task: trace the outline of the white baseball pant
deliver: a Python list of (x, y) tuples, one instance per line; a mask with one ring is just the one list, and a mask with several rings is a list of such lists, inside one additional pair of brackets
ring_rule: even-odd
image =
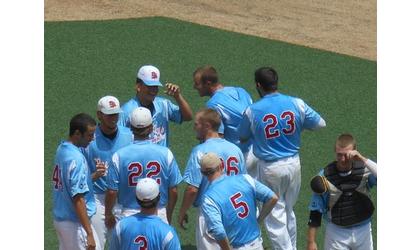
[(279, 199), (272, 211), (265, 219), (265, 225), (268, 232), (268, 236), (272, 244), (273, 249), (292, 250), (296, 250), (296, 240), (297, 236), (296, 227), (296, 219), (293, 208), (298, 198), (301, 184), (301, 168), (299, 155), (286, 158), (272, 162), (267, 162), (262, 160), (258, 160), (259, 177), (261, 182), (273, 190), (279, 198)]
[(263, 242), (262, 238), (258, 237), (258, 238), (251, 242), (240, 247), (234, 248), (232, 249), (235, 250), (264, 250), (263, 246)]
[(338, 226), (330, 222), (328, 222), (326, 226), (326, 230), (324, 242), (324, 249), (327, 250), (373, 250), (373, 243), (371, 229), (371, 222), (361, 225), (348, 228), (344, 227)]
[(207, 227), (204, 216), (200, 208), (198, 208), (197, 216), (196, 221), (196, 225), (195, 236), (196, 240), (197, 250), (220, 250), (220, 247), (215, 239), (208, 233), (207, 228)]
[[(58, 221), (54, 220), (54, 227), (55, 227), (59, 242), (59, 250), (86, 250), (87, 244), (87, 236), (86, 232), (80, 223), (78, 223), (71, 221)], [(92, 226), (92, 230), (96, 246), (95, 250), (100, 250), (103, 248), (100, 244), (99, 239), (96, 232)]]
[(251, 146), (248, 152), (244, 154), (245, 163), (247, 171), (248, 174), (255, 179), (258, 179), (258, 167), (257, 169), (258, 158), (254, 155), (252, 145)]

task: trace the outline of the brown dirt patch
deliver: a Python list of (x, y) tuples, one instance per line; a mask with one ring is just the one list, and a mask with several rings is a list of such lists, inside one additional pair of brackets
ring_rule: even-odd
[(182, 0), (175, 1), (161, 0), (154, 1), (134, 0), (45, 0), (45, 21), (72, 20), (93, 20), (130, 18), (154, 16), (164, 16), (243, 33), (336, 52), (372, 60), (376, 60), (376, 0), (359, 0), (345, 1), (325, 0), (319, 1), (297, 0)]

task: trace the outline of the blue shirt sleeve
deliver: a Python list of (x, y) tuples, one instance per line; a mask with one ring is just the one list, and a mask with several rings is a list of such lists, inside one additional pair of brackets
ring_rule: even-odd
[(169, 120), (174, 121), (172, 122), (180, 123), (183, 121), (182, 118), (181, 112), (179, 106), (176, 105), (171, 102), (172, 101), (166, 100), (166, 105), (168, 110)]
[(112, 161), (108, 168), (108, 172), (106, 178), (108, 189), (113, 190), (119, 190), (119, 157), (117, 153), (113, 153), (115, 154), (112, 157)]
[(89, 188), (87, 182), (87, 178), (90, 178), (88, 169), (87, 168), (85, 160), (77, 159), (76, 160), (72, 160), (69, 167), (69, 184), (71, 197), (73, 197), (78, 194), (83, 194), (89, 192)]
[(171, 232), (173, 236), (171, 240), (170, 239), (164, 247), (165, 250), (181, 250), (181, 247), (180, 242), (175, 230), (171, 227)]
[(201, 208), (207, 225), (207, 229), (208, 231), (217, 241), (222, 240), (227, 237), (222, 221), (221, 212), (216, 204), (209, 197), (205, 196)]
[(183, 178), (185, 182), (197, 188), (199, 188), (200, 185), (202, 180), (202, 175), (200, 171), (200, 166), (198, 161), (198, 157), (197, 152), (193, 151), (190, 156), (189, 160), (188, 160), (185, 172)]
[(239, 125), (238, 130), (239, 138), (242, 139), (249, 139), (251, 136), (251, 126), (250, 119), (251, 111), (249, 107), (244, 111), (243, 117)]
[(300, 111), (303, 112), (302, 118), (303, 116), (303, 127), (306, 129), (313, 129), (317, 127), (321, 118), (321, 116), (314, 110), (302, 100), (298, 98), (295, 99), (296, 103)]

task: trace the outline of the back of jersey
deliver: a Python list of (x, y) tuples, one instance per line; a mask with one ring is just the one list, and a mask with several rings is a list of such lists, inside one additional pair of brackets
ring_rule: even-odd
[(139, 209), (135, 195), (135, 190), (138, 179), (147, 177), (155, 179), (160, 186), (160, 191), (161, 195), (159, 205), (160, 207), (165, 206), (168, 200), (168, 189), (180, 183), (182, 179), (179, 168), (173, 155), (169, 149), (160, 145), (154, 144), (149, 141), (134, 141), (134, 143), (119, 150), (115, 153), (112, 159), (113, 163), (109, 170), (107, 178), (108, 189), (118, 190), (118, 201), (124, 208)]
[[(223, 226), (230, 242), (234, 248), (248, 243), (256, 239), (261, 234), (256, 216), (256, 195), (255, 190), (242, 174), (237, 176), (221, 177), (212, 183), (205, 195), (204, 203), (213, 203), (217, 205), (212, 207), (216, 207), (219, 208)], [(205, 211), (207, 218), (213, 219), (211, 213), (212, 210), (208, 210), (210, 214)], [(211, 230), (211, 222), (208, 229)], [(247, 176), (251, 179), (253, 177)]]
[(140, 249), (167, 250), (176, 250), (180, 249), (180, 244), (179, 239), (174, 229), (169, 225), (164, 222), (158, 217), (154, 215), (145, 215), (138, 213), (137, 214), (124, 218), (118, 222), (114, 230), (110, 246), (110, 250), (136, 250)]
[(304, 103), (301, 99), (277, 93), (273, 93), (265, 96), (260, 100), (252, 105), (246, 110), (244, 119), (240, 127), (240, 135), (246, 134), (244, 123), (248, 123), (254, 142), (254, 153), (257, 157), (266, 161), (272, 161), (296, 155), (299, 151), (301, 139), (300, 138), (302, 130), (315, 128), (321, 118), (319, 114)]
[(207, 178), (203, 177), (200, 171), (200, 164), (201, 158), (205, 153), (212, 152), (217, 154), (222, 160), (224, 171), (227, 175), (231, 175), (242, 174), (246, 173), (245, 161), (243, 155), (241, 151), (237, 146), (230, 142), (224, 139), (220, 138), (210, 138), (203, 143), (195, 147), (192, 152), (188, 161), (184, 175), (184, 181), (191, 185), (195, 186), (199, 189), (197, 197), (193, 205), (197, 207), (201, 204), (203, 194), (207, 190), (208, 184)]
[(237, 129), (241, 120), (242, 120), (243, 113), (248, 106), (252, 103), (252, 99), (248, 92), (242, 88), (236, 87), (223, 87), (215, 92), (213, 96), (209, 100), (207, 103), (207, 107), (215, 110), (221, 115), (222, 121), (224, 128), (224, 138), (229, 141), (240, 147), (243, 152), (247, 152), (250, 142), (246, 144), (240, 144)]

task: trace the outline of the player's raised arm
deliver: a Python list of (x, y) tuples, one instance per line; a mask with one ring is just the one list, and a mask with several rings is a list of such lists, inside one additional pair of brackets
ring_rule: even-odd
[(181, 93), (180, 87), (178, 85), (171, 83), (165, 83), (166, 89), (165, 93), (170, 96), (173, 96), (175, 100), (179, 106), (181, 112), (182, 120), (185, 121), (191, 121), (193, 117), (193, 113), (188, 103), (184, 98)]

